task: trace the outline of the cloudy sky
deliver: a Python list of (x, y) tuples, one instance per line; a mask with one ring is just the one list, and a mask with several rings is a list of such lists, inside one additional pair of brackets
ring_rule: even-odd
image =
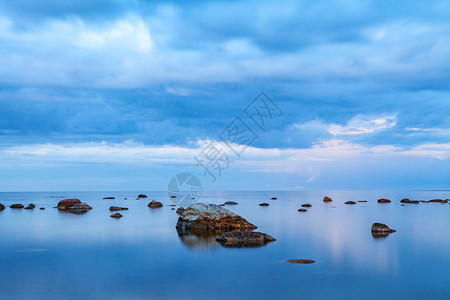
[[(69, 190), (165, 190), (172, 175), (187, 171), (198, 176), (206, 190), (450, 189), (450, 6), (448, 1), (376, 1), (354, 0), (306, 1), (188, 1), (95, 1), (0, 1), (0, 189), (4, 191)], [(245, 109), (263, 90), (281, 110), (262, 129), (245, 113)], [(230, 148), (246, 145), (225, 142), (220, 136), (238, 116), (255, 137), (239, 156)], [(231, 161), (219, 175), (212, 162), (208, 170), (216, 175), (216, 181), (195, 161), (212, 145)]]

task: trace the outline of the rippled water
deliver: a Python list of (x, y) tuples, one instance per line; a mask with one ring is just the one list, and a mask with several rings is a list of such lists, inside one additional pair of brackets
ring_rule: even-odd
[[(211, 192), (203, 194), (201, 202), (218, 203), (235, 200), (239, 205), (226, 207), (258, 226), (258, 230), (274, 236), (277, 241), (260, 248), (224, 248), (212, 237), (178, 236), (175, 226), (178, 217), (169, 205), (171, 201), (164, 192), (146, 192), (150, 199), (134, 200), (140, 192), (0, 193), (0, 202), (7, 206), (16, 203), (33, 203), (38, 207), (33, 210), (13, 210), (8, 207), (0, 213), (0, 299), (271, 299), (450, 299), (450, 205), (434, 203), (402, 206), (398, 201), (404, 197), (421, 200), (450, 197), (449, 191), (369, 192)], [(94, 208), (83, 216), (60, 212), (53, 208), (61, 198), (77, 197)], [(373, 222), (385, 223), (398, 231), (385, 238), (374, 239), (369, 231)], [(121, 212), (125, 216), (118, 220), (110, 218), (109, 205), (127, 206), (130, 210)], [(285, 263), (289, 259), (313, 259), (317, 263), (306, 265)], [(152, 198), (165, 203), (165, 207), (152, 210), (146, 206)], [(305, 214), (296, 210), (304, 203), (313, 204)], [(394, 201), (389, 204), (379, 204), (375, 201), (383, 196)], [(347, 200), (367, 200), (368, 202), (345, 206)], [(326, 194), (335, 200), (327, 205), (321, 201)], [(270, 202), (270, 207), (257, 206), (262, 202)], [(102, 200), (106, 196), (115, 196), (116, 200)], [(269, 200), (274, 195), (279, 200)], [(38, 210), (42, 205), (47, 210)]]

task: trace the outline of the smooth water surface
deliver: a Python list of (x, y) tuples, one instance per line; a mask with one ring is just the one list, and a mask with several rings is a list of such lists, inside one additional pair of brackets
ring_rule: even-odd
[[(239, 205), (227, 207), (260, 228), (256, 229), (273, 236), (278, 240), (261, 248), (223, 248), (213, 237), (179, 236), (174, 228), (178, 218), (165, 192), (147, 192), (149, 199), (136, 200), (137, 192), (0, 193), (0, 200), (7, 208), (0, 212), (0, 299), (301, 299), (450, 299), (450, 205), (437, 203), (400, 205), (399, 200), (405, 197), (420, 200), (450, 197), (449, 191), (385, 192), (304, 192), (205, 192), (200, 201), (219, 204), (228, 201), (237, 201)], [(94, 208), (83, 216), (60, 212), (54, 208), (61, 197), (68, 198), (77, 197)], [(374, 222), (384, 223), (398, 231), (384, 238), (373, 238), (369, 230)], [(112, 205), (129, 207), (120, 220), (112, 219), (108, 209)], [(12, 203), (34, 204), (38, 207), (33, 210), (15, 210), (8, 208)], [(285, 263), (286, 259), (313, 259), (317, 263), (306, 265)], [(164, 208), (150, 209), (146, 205), (152, 199), (164, 202)], [(305, 202), (314, 205), (305, 213), (296, 211)], [(382, 197), (391, 198), (391, 204), (378, 204), (376, 200)], [(347, 200), (366, 200), (369, 202), (345, 205)], [(325, 194), (333, 198), (333, 203), (322, 203)], [(106, 196), (115, 196), (116, 200), (102, 200)], [(270, 203), (269, 207), (257, 206), (262, 202)], [(279, 200), (269, 200), (274, 195)]]

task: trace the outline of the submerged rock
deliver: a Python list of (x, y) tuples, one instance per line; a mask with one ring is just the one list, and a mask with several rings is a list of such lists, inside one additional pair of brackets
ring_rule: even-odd
[(312, 205), (310, 204), (305, 204), (301, 205), (301, 207), (312, 207)]
[(111, 206), (110, 206), (109, 210), (112, 211), (118, 211), (127, 210), (129, 209), (125, 207)]
[(315, 263), (315, 261), (310, 259), (292, 259), (291, 260), (287, 260), (285, 261), (289, 263), (302, 264), (310, 264)]
[(14, 204), (9, 207), (15, 209), (20, 209), (24, 208), (24, 205), (22, 204)]
[(277, 200), (277, 197), (272, 197), (271, 200)]
[(87, 212), (89, 210), (80, 203), (75, 203), (74, 205), (69, 208), (69, 212), (73, 214), (83, 214)]
[(71, 206), (72, 206), (77, 203), (81, 203), (82, 202), (78, 199), (74, 198), (70, 199), (65, 199), (58, 202), (57, 208), (60, 210), (69, 210)]
[(5, 208), (5, 206), (4, 205), (0, 203), (0, 211), (4, 210)]
[(404, 203), (411, 203), (410, 199), (406, 198), (403, 199), (399, 202)]
[(297, 210), (300, 212), (307, 212), (307, 210), (305, 209), (301, 209), (303, 208)]
[(269, 206), (269, 203), (260, 203), (259, 206)]
[(243, 231), (236, 232), (227, 232), (218, 237), (216, 240), (218, 242), (225, 247), (260, 247), (265, 245), (271, 242), (276, 241), (276, 239), (264, 233), (259, 232)]
[(23, 208), (26, 209), (30, 210), (35, 208), (36, 206), (35, 205), (31, 203), (31, 205), (30, 203), (27, 207)]
[(102, 199), (110, 200), (115, 199), (115, 197), (105, 197)]
[(123, 217), (124, 216), (119, 213), (116, 213), (109, 216), (112, 218), (114, 218), (118, 219)]
[(43, 207), (38, 208), (41, 210), (45, 210), (45, 208)]
[(233, 201), (228, 201), (223, 204), (227, 205), (238, 205), (238, 203)]
[(136, 197), (139, 198), (147, 198), (147, 195), (143, 194), (140, 194)]
[(378, 199), (378, 203), (391, 203), (391, 200), (384, 198), (380, 198), (382, 199)]
[(332, 202), (332, 199), (330, 198), (331, 197), (325, 196), (323, 200), (323, 202)]
[(352, 205), (356, 204), (356, 202), (354, 201), (347, 201), (343, 204)]
[(390, 234), (391, 233), (396, 232), (396, 230), (390, 228), (386, 225), (381, 223), (373, 223), (373, 224), (371, 228), (371, 232), (373, 237), (384, 237)]
[(156, 208), (163, 207), (163, 204), (160, 202), (153, 200), (148, 204), (148, 207), (152, 208)]
[(238, 215), (232, 212), (227, 209), (214, 204), (196, 203), (187, 207), (181, 214), (175, 227), (183, 232), (191, 231), (192, 232), (215, 232), (238, 231), (247, 231), (256, 229), (257, 227)]

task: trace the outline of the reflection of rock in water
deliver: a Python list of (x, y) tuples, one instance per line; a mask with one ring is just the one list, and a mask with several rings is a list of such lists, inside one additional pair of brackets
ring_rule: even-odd
[(190, 232), (182, 231), (181, 229), (177, 229), (178, 236), (183, 243), (185, 245), (189, 248), (195, 250), (206, 250), (215, 249), (221, 246), (216, 242), (217, 234), (195, 234)]

